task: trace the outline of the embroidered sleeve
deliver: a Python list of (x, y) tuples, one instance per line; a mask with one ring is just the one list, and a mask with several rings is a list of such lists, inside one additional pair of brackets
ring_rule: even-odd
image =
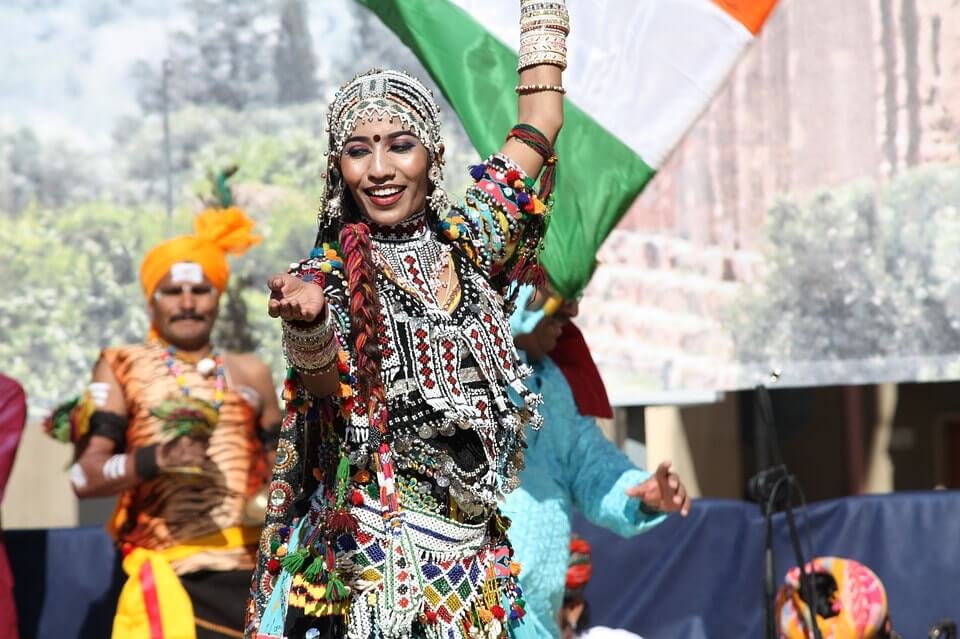
[(504, 284), (515, 281), (528, 281), (533, 269), (537, 269), (537, 257), (546, 223), (549, 208), (535, 196), (534, 179), (527, 176), (517, 164), (504, 154), (495, 154), (482, 164), (474, 165), (470, 170), (475, 183), (467, 191), (463, 205), (453, 210), (441, 223), (441, 228), (451, 240), (457, 240), (467, 234), (477, 253), (475, 261), (493, 279), (501, 279)]

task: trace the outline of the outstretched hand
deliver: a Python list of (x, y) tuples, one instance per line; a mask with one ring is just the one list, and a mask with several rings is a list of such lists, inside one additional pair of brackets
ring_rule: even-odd
[(628, 496), (640, 498), (643, 503), (651, 508), (665, 512), (674, 512), (679, 510), (682, 516), (687, 516), (691, 507), (691, 500), (685, 488), (676, 473), (670, 471), (671, 461), (664, 461), (658, 467), (655, 473), (645, 481), (626, 490)]
[(271, 317), (278, 317), (287, 321), (293, 321), (312, 322), (320, 316), (325, 306), (325, 298), (321, 287), (288, 274), (283, 274), (269, 277), (267, 284), (271, 292), (268, 304), (268, 312)]

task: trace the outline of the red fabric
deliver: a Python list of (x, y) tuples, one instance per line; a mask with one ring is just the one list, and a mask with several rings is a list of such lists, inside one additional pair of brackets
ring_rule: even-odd
[[(0, 375), (0, 503), (3, 497), (26, 420), (26, 395), (21, 386), (11, 378)], [(0, 532), (0, 636), (12, 639), (17, 639), (18, 635), (16, 610), (13, 595), (13, 578)]]
[(15, 455), (26, 420), (27, 413), (26, 398), (24, 390), (15, 380), (0, 374), (0, 502), (2, 502), (6, 485), (10, 475)]
[(151, 563), (148, 559), (142, 564), (139, 577), (144, 600), (145, 608), (150, 625), (151, 639), (163, 639), (164, 636), (163, 627), (158, 595)]
[(572, 322), (567, 322), (554, 350), (548, 355), (561, 370), (571, 389), (579, 411), (583, 415), (610, 419), (614, 415), (602, 379), (582, 334)]

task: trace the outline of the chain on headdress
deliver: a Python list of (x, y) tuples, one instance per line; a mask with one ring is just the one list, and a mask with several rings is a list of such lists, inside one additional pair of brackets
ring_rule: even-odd
[(428, 151), (429, 161), (428, 177), (433, 187), (429, 200), (430, 209), (436, 213), (449, 209), (450, 202), (442, 186), (443, 143), (440, 127), (439, 108), (431, 90), (414, 77), (402, 71), (373, 69), (355, 77), (340, 88), (334, 96), (327, 115), (327, 129), (329, 140), (325, 195), (318, 218), (321, 237), (336, 236), (342, 214), (344, 186), (338, 167), (339, 157), (347, 140), (360, 122), (396, 119), (419, 139)]

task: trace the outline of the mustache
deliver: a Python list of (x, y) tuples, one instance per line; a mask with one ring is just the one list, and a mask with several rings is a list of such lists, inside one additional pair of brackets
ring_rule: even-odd
[(170, 322), (175, 322), (183, 320), (205, 321), (205, 316), (197, 313), (189, 312), (179, 314), (175, 315), (170, 318)]

